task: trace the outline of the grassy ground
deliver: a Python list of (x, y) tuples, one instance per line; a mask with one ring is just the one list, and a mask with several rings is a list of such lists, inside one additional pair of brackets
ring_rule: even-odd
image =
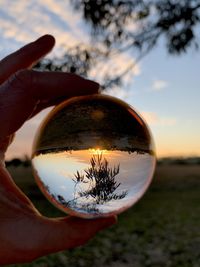
[[(200, 267), (200, 165), (161, 165), (157, 168), (154, 180), (150, 188), (144, 197), (134, 206), (126, 212), (120, 215), (118, 224), (107, 230), (99, 234), (91, 241), (86, 246), (55, 254), (45, 257), (39, 259), (30, 264), (16, 265), (12, 266), (63, 267), (74, 267), (93, 266), (98, 267), (102, 266), (121, 267)], [(29, 196), (40, 211), (47, 216), (60, 216), (61, 213), (48, 203), (39, 192), (33, 180), (30, 168), (18, 167), (16, 168), (10, 167), (10, 171), (14, 176), (16, 181)]]

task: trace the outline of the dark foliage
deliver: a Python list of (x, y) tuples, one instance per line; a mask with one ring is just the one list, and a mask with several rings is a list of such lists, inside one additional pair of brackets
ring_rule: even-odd
[[(42, 70), (68, 71), (84, 76), (88, 76), (89, 71), (97, 66), (98, 61), (106, 62), (109, 57), (117, 56), (121, 53), (127, 52), (131, 52), (135, 54), (136, 62), (142, 58), (150, 51), (154, 48), (160, 39), (164, 39), (168, 53), (178, 55), (185, 52), (191, 47), (198, 48), (197, 26), (199, 26), (200, 18), (200, 0), (137, 0), (133, 1), (109, 0), (100, 0), (96, 1), (90, 0), (70, 0), (75, 11), (80, 12), (84, 21), (91, 26), (91, 33), (93, 44), (89, 47), (85, 47), (81, 42), (78, 46), (71, 48), (67, 48), (65, 55), (60, 58), (56, 58), (53, 60), (46, 60), (39, 63), (36, 68)], [(112, 72), (109, 67), (101, 82), (103, 90), (104, 89), (123, 85), (124, 77), (134, 68), (136, 63), (134, 61), (123, 68), (120, 73)]]
[(7, 168), (8, 167), (12, 166), (15, 167), (23, 166), (26, 167), (30, 167), (31, 165), (31, 161), (29, 157), (25, 156), (24, 159), (16, 158), (11, 159), (13, 160), (7, 161), (5, 163)]
[(37, 69), (48, 71), (58, 71), (69, 72), (78, 74), (82, 76), (87, 76), (89, 71), (91, 70), (91, 69), (101, 57), (105, 57), (106, 55), (101, 50), (94, 48), (87, 49), (81, 45), (71, 48), (68, 49), (66, 54), (63, 55), (62, 58), (54, 58), (53, 61), (50, 59), (46, 59), (44, 60), (39, 62), (35, 67)]
[(200, 18), (199, 10), (200, 8), (200, 0), (179, 0), (151, 0), (147, 1), (141, 0), (132, 1), (110, 0), (100, 0), (96, 1), (90, 0), (76, 0), (71, 2), (77, 10), (79, 10), (82, 14), (83, 19), (87, 21), (92, 27), (94, 36), (102, 42), (108, 47), (118, 47), (119, 49), (136, 48), (147, 51), (155, 46), (160, 36), (163, 35), (166, 39), (166, 43), (168, 51), (173, 54), (184, 52), (192, 44), (196, 44), (195, 27), (199, 24)]
[(7, 167), (12, 166), (17, 167), (21, 165), (23, 165), (23, 161), (21, 159), (15, 158), (11, 160), (6, 162), (6, 165)]

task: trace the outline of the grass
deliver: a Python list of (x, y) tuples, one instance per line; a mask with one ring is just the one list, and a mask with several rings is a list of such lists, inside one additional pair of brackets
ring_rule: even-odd
[[(150, 188), (143, 198), (134, 206), (126, 212), (120, 215), (118, 224), (100, 233), (85, 246), (70, 250), (50, 255), (39, 259), (30, 264), (21, 264), (12, 265), (18, 267), (22, 266), (33, 267), (65, 267), (78, 267), (91, 266), (99, 267), (103, 266), (122, 267), (200, 267), (200, 165), (160, 165), (157, 169), (153, 182)], [(10, 167), (10, 172), (14, 175), (16, 183), (24, 190), (32, 200), (38, 209), (45, 215), (54, 217), (62, 214), (48, 202), (45, 199), (40, 193), (33, 179), (30, 168), (18, 167)]]

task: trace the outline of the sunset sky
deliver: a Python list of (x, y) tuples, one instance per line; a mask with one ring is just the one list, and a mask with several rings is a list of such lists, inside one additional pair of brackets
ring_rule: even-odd
[[(167, 156), (191, 156), (200, 155), (200, 144), (199, 140), (200, 132), (200, 126), (199, 122), (200, 118), (200, 51), (190, 50), (186, 54), (179, 57), (168, 55), (162, 42), (159, 46), (152, 52), (145, 57), (134, 69), (129, 77), (129, 85), (125, 88), (109, 92), (111, 94), (124, 100), (136, 108), (137, 111), (144, 116), (152, 131), (155, 141), (157, 153), (158, 157)], [(89, 27), (82, 22), (81, 17), (79, 13), (74, 13), (69, 5), (70, 1), (59, 0), (29, 1), (24, 0), (18, 1), (4, 0), (0, 0), (0, 59), (27, 43), (32, 41), (42, 35), (48, 33), (54, 35), (57, 41), (56, 46), (51, 56), (57, 55), (62, 53), (64, 45), (72, 46), (81, 42), (87, 45), (90, 43), (89, 36)], [(19, 132), (15, 141), (8, 151), (7, 157), (22, 156), (26, 154), (30, 155), (33, 137), (38, 126), (47, 110), (27, 123)], [(128, 54), (115, 58), (114, 64), (118, 70), (128, 61), (134, 60), (133, 55)], [(90, 72), (90, 78), (96, 77), (97, 81), (101, 78), (97, 69)]]

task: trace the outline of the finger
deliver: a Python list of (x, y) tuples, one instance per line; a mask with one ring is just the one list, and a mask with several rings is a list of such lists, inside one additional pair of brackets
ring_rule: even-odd
[(117, 222), (117, 217), (113, 216), (105, 218), (95, 219), (82, 219), (75, 217), (68, 216), (70, 217), (58, 220), (53, 219), (46, 221), (43, 225), (44, 229), (43, 231), (45, 238), (45, 246), (42, 246), (44, 250), (42, 252), (43, 255), (59, 251), (66, 249), (72, 248), (83, 245), (89, 240), (94, 237), (96, 233), (106, 228), (111, 226)]
[(23, 213), (30, 214), (35, 214), (39, 215), (39, 213), (28, 198), (17, 186), (12, 179), (10, 175), (3, 165), (1, 163), (0, 170), (0, 178), (1, 176), (0, 183), (0, 201), (1, 211), (0, 218), (4, 209), (6, 209), (4, 218), (5, 217), (9, 217), (9, 213), (10, 215), (14, 210), (19, 212), (21, 209)]
[(60, 98), (65, 99), (75, 96), (93, 94), (98, 92), (99, 86), (97, 83), (84, 79), (79, 76), (72, 74), (68, 73), (50, 72), (40, 72), (24, 70), (15, 74), (5, 83), (1, 86), (0, 91), (0, 121), (2, 126), (0, 134), (0, 140), (13, 133), (20, 128), (25, 121), (30, 117), (37, 107), (37, 103), (43, 103), (47, 105)]
[(17, 51), (11, 54), (2, 60), (0, 62), (0, 84), (4, 82), (6, 80), (13, 74), (18, 71), (22, 69), (28, 68), (30, 67), (42, 57), (48, 53), (53, 47), (55, 43), (55, 40), (53, 36), (49, 35), (44, 35), (35, 41), (23, 47)]
[(74, 96), (81, 95), (97, 93), (99, 89), (99, 84), (95, 82), (85, 79), (80, 76), (71, 73), (55, 72), (45, 72), (29, 71), (32, 75), (31, 93), (34, 97), (43, 101), (57, 99), (65, 96), (69, 98)]

